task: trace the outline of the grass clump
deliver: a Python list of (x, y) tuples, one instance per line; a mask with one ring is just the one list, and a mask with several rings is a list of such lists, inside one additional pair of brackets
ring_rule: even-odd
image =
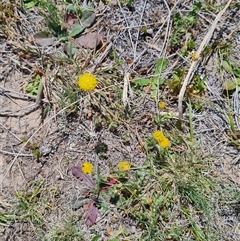
[[(196, 236), (196, 233), (201, 231), (203, 238), (199, 240), (206, 240), (207, 233), (200, 229), (198, 230), (195, 228), (202, 225), (197, 221), (199, 213), (204, 222), (209, 222), (210, 209), (212, 205), (209, 201), (209, 196), (212, 192), (212, 187), (213, 183), (205, 176), (203, 172), (206, 167), (199, 160), (200, 156), (197, 158), (189, 153), (180, 154), (169, 150), (162, 153), (162, 149), (158, 156), (150, 156), (146, 162), (146, 166), (138, 170), (134, 178), (129, 178), (128, 184), (128, 188), (133, 189), (132, 186), (137, 189), (136, 193), (129, 198), (123, 198), (124, 208), (130, 214), (138, 220), (144, 229), (143, 238), (150, 238), (157, 241), (156, 237), (163, 237), (159, 240), (175, 239), (183, 238), (188, 235)], [(149, 202), (146, 200), (152, 200)]]
[[(197, 144), (178, 134), (174, 133), (165, 133), (158, 130), (146, 139), (145, 148), (148, 155), (142, 166), (137, 166), (127, 160), (120, 161), (108, 176), (101, 174), (97, 168), (97, 175), (93, 174), (97, 181), (93, 181), (91, 174), (86, 176), (79, 168), (72, 173), (88, 184), (91, 179), (92, 186), (90, 192), (94, 193), (95, 197), (87, 202), (94, 202), (94, 209), (89, 205), (88, 213), (96, 214), (97, 209), (101, 212), (108, 209), (109, 202), (114, 205), (127, 217), (137, 222), (137, 226), (141, 231), (141, 240), (218, 240), (221, 234), (216, 234), (214, 227), (216, 219), (219, 217), (219, 209), (216, 205), (219, 201), (226, 202), (226, 192), (228, 193), (228, 199), (234, 200), (236, 197), (236, 190), (231, 189), (233, 193), (226, 191), (225, 194), (216, 193), (217, 189), (221, 188), (219, 179), (213, 176), (213, 172), (210, 167), (211, 160), (205, 156)], [(124, 230), (119, 237), (127, 238), (130, 231)], [(167, 136), (173, 136), (167, 140), (170, 145), (163, 145), (162, 140)], [(93, 226), (98, 217), (95, 215), (95, 219), (89, 226)]]
[(78, 230), (75, 223), (73, 218), (69, 218), (67, 219), (62, 221), (50, 230), (43, 240), (44, 241), (83, 241), (85, 240), (82, 235)]
[(44, 224), (44, 220), (43, 216), (44, 210), (48, 207), (48, 203), (46, 197), (44, 197), (44, 191), (43, 187), (44, 181), (40, 180), (39, 180), (32, 183), (29, 183), (24, 190), (18, 191), (15, 194), (18, 201), (18, 205), (16, 215), (16, 219), (18, 220), (22, 220), (27, 221), (31, 223), (36, 227), (40, 227)]
[[(3, 222), (28, 223), (33, 229), (35, 236), (36, 240), (53, 241), (57, 240), (60, 241), (69, 241), (84, 240), (77, 227), (76, 222), (73, 217), (69, 214), (69, 216), (60, 219), (59, 223), (53, 225), (49, 220), (52, 216), (55, 220), (56, 218), (54, 211), (56, 207), (60, 192), (57, 187), (51, 186), (47, 186), (45, 180), (35, 180), (37, 181), (30, 182), (24, 189), (17, 191), (15, 195), (17, 200), (17, 205), (12, 207), (12, 211), (11, 220), (9, 220), (9, 217), (5, 215), (4, 216)], [(23, 230), (24, 233), (28, 230)]]

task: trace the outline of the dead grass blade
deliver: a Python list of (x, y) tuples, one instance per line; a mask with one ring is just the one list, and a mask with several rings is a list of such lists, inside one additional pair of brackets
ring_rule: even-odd
[[(182, 105), (183, 99), (186, 89), (187, 86), (190, 80), (193, 76), (194, 70), (199, 61), (198, 59), (194, 59), (188, 71), (186, 78), (185, 78), (179, 94), (178, 101), (178, 105), (179, 119), (182, 120), (183, 118), (183, 114)], [(229, 0), (228, 2), (222, 11), (219, 12), (214, 21), (211, 27), (205, 36), (201, 44), (196, 52), (196, 56), (200, 56), (201, 53), (206, 45), (209, 41), (215, 29), (218, 22), (226, 10), (229, 6), (232, 1), (233, 0)]]
[(123, 90), (122, 99), (124, 107), (125, 108), (129, 107), (129, 101), (128, 94), (128, 90), (130, 82), (129, 83), (130, 79), (129, 81), (130, 74), (128, 73), (126, 73), (124, 77), (124, 83)]

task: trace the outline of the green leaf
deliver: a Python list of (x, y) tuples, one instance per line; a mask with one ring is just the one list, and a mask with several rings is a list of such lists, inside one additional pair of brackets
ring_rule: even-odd
[(93, 237), (91, 241), (96, 241), (100, 239), (102, 237), (99, 235), (97, 235)]
[(198, 74), (194, 76), (193, 82), (194, 90), (198, 92), (196, 93), (203, 92), (207, 89), (206, 88), (205, 84), (206, 76), (202, 78), (201, 78)]
[(197, 11), (196, 12), (201, 10), (202, 7), (202, 3), (200, 2), (194, 2), (193, 5), (193, 11)]
[(234, 75), (235, 77), (240, 78), (240, 70), (236, 64), (235, 63), (228, 60), (223, 60), (223, 61), (222, 65), (225, 70), (229, 73)]
[(157, 90), (158, 88), (159, 87), (155, 84), (152, 84), (151, 89), (152, 90)]
[(177, 81), (181, 80), (180, 79), (180, 78), (177, 74), (173, 73), (173, 79)]
[(39, 157), (40, 156), (40, 152), (39, 149), (36, 149), (35, 151), (34, 149), (32, 153), (34, 157)]
[(161, 78), (153, 78), (152, 83), (152, 84), (158, 86), (156, 85), (160, 85), (164, 84), (165, 80)]
[(157, 96), (157, 89), (152, 89), (151, 92), (151, 97), (155, 100)]
[(233, 74), (238, 78), (240, 78), (240, 70), (237, 66), (233, 66)]
[(235, 86), (238, 85), (240, 86), (240, 78), (238, 78), (237, 77), (236, 82), (233, 80), (228, 80), (223, 83), (223, 88), (226, 90), (233, 90), (237, 87)]
[(27, 84), (26, 88), (26, 92), (33, 95), (37, 95), (39, 83), (40, 83), (41, 77), (38, 75), (36, 75), (33, 80), (33, 81)]
[(59, 24), (56, 22), (49, 19), (47, 21), (47, 25), (49, 29), (52, 33), (55, 36), (60, 37), (65, 35), (66, 31), (61, 28), (60, 24)]
[(0, 223), (7, 223), (7, 219), (5, 215), (1, 213), (0, 214)]
[(222, 64), (224, 69), (229, 73), (232, 73), (232, 67), (228, 61), (224, 60)]
[(176, 80), (182, 80), (184, 76), (184, 70), (179, 68), (175, 68), (177, 69), (174, 69), (173, 74), (173, 79)]
[(188, 49), (191, 48), (195, 47), (196, 43), (195, 42), (193, 39), (190, 39), (187, 43), (187, 47)]
[(77, 13), (77, 6), (74, 4), (69, 4), (66, 8), (67, 11), (71, 11), (75, 13), (76, 11)]
[(192, 16), (190, 12), (187, 18), (187, 19), (189, 23), (189, 25), (196, 23), (197, 20), (194, 13), (193, 14)]
[(69, 36), (74, 37), (78, 35), (82, 32), (83, 32), (85, 28), (79, 24), (75, 24), (74, 26), (69, 33)]
[(177, 12), (177, 13), (173, 15), (174, 24), (178, 26), (181, 26), (183, 24), (183, 20), (179, 12)]
[(30, 0), (25, 0), (24, 2), (23, 0), (23, 5), (25, 9), (27, 9), (31, 8), (36, 5), (38, 4), (38, 0), (32, 0), (28, 1)]
[(85, 28), (91, 27), (95, 21), (96, 15), (93, 11), (85, 10), (83, 12), (82, 10), (81, 22), (82, 26)]
[(83, 11), (87, 11), (94, 12), (94, 8), (90, 6), (84, 5), (86, 6), (82, 6), (81, 9)]
[(141, 78), (136, 78), (135, 81), (134, 81), (137, 86), (144, 86), (148, 85), (152, 82), (151, 79)]
[(167, 59), (165, 58), (161, 58), (157, 60), (155, 67), (154, 75), (158, 75), (160, 74), (166, 69), (167, 65)]

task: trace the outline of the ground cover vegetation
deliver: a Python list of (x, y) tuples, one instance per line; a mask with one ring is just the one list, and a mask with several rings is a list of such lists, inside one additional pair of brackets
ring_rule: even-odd
[(38, 240), (49, 241), (106, 240), (110, 241), (131, 240), (170, 240), (227, 241), (240, 239), (239, 219), (240, 211), (240, 177), (239, 173), (240, 101), (239, 91), (240, 81), (240, 4), (236, 1), (190, 1), (110, 0), (106, 1), (46, 0), (24, 0), (20, 1), (0, 1), (1, 46), (0, 101), (0, 159), (1, 171), (0, 220), (0, 240)]

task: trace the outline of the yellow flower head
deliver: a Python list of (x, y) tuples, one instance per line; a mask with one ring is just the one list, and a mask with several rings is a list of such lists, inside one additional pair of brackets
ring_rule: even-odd
[(194, 51), (189, 52), (189, 56), (195, 61), (199, 60), (200, 58), (196, 51), (192, 50)]
[(159, 141), (164, 138), (164, 135), (162, 131), (158, 130), (157, 130), (153, 132), (153, 138), (158, 141)]
[(159, 109), (164, 109), (166, 105), (167, 104), (163, 101), (159, 102), (158, 105)]
[(152, 198), (147, 198), (147, 203), (150, 204), (153, 202)]
[(83, 163), (82, 166), (82, 172), (86, 174), (91, 174), (93, 170), (93, 165), (89, 162), (87, 161)]
[(127, 161), (120, 161), (118, 164), (118, 166), (119, 170), (125, 172), (123, 171), (128, 171), (129, 170), (131, 166), (129, 162)]
[(161, 147), (164, 148), (168, 147), (170, 144), (170, 142), (168, 138), (166, 137), (163, 138), (158, 142)]
[(78, 79), (78, 84), (80, 88), (81, 89), (85, 91), (90, 91), (95, 89), (97, 85), (97, 80), (95, 76), (93, 74), (89, 73), (85, 73), (81, 75), (80, 75)]
[(156, 130), (155, 132), (154, 130), (153, 137), (158, 143), (162, 148), (165, 148), (169, 146), (170, 144), (170, 142), (168, 138), (164, 136), (163, 132), (159, 130)]

